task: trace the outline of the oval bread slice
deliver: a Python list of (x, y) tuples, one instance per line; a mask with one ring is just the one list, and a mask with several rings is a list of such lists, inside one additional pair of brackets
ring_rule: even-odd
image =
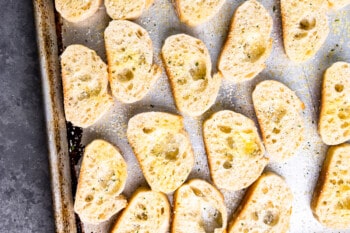
[(262, 4), (255, 0), (248, 0), (238, 7), (233, 18), (228, 36), (218, 61), (218, 69), (222, 74), (224, 78), (234, 82), (240, 82), (252, 79), (266, 67), (265, 63), (270, 55), (272, 48), (272, 40), (271, 35), (273, 24), (272, 18)]
[(342, 145), (330, 147), (327, 154), (326, 158), (315, 189), (311, 205), (312, 210), (314, 215), (319, 222), (325, 226), (334, 229), (350, 229), (350, 151), (350, 144), (342, 144)]
[(73, 125), (85, 128), (93, 124), (105, 114), (113, 104), (113, 98), (109, 95), (107, 90), (108, 82), (107, 66), (96, 53), (96, 52), (82, 45), (75, 44), (67, 47), (61, 56), (61, 68), (64, 99), (64, 107), (66, 120), (71, 122)]
[(107, 52), (109, 79), (113, 95), (120, 101), (124, 103), (132, 103), (141, 100), (149, 91), (161, 74), (161, 70), (157, 65), (153, 64), (153, 51), (152, 42), (147, 31), (140, 26), (132, 22), (124, 20), (115, 20), (110, 22), (104, 33), (106, 52)]
[(350, 0), (328, 0), (328, 4), (330, 8), (336, 10), (340, 10), (340, 9), (345, 7), (350, 4)]
[(293, 156), (303, 141), (304, 127), (304, 121), (301, 115), (302, 110), (304, 109), (304, 105), (293, 91), (283, 84), (277, 81), (271, 80), (267, 80), (258, 84), (253, 92), (252, 97), (255, 111), (263, 137), (265, 147), (271, 159), (277, 162), (282, 162)]
[(102, 2), (102, 0), (55, 0), (55, 7), (62, 17), (68, 21), (73, 22), (79, 22), (84, 20), (88, 18), (94, 14), (98, 9)]
[(167, 38), (162, 48), (162, 57), (171, 86), (177, 108), (184, 113), (191, 116), (198, 116), (202, 114), (213, 105), (217, 97), (221, 82), (221, 76), (217, 74), (212, 77), (211, 72), (212, 66), (209, 53), (204, 43), (199, 39), (183, 34), (178, 34)]
[(281, 0), (281, 7), (282, 23), (284, 47), (287, 56), (292, 60), (296, 62), (303, 62), (314, 56), (324, 43), (329, 33), (328, 19), (327, 12), (328, 8), (324, 0)]
[(78, 184), (75, 198), (74, 209), (84, 223), (98, 224), (107, 220), (126, 206), (127, 202), (124, 196), (120, 195), (124, 189), (127, 177), (127, 165), (117, 148), (116, 148), (107, 142), (102, 140), (93, 140), (85, 149), (80, 171)]
[(203, 129), (204, 140), (207, 153), (211, 176), (213, 181), (218, 188), (233, 191), (239, 190), (245, 188), (253, 183), (261, 174), (264, 168), (268, 164), (268, 159), (264, 157), (265, 150), (253, 121), (243, 115), (227, 110), (214, 113), (209, 119), (204, 122)]
[(319, 131), (323, 142), (329, 145), (333, 145), (340, 144), (350, 139), (350, 64), (343, 62), (336, 62), (326, 70), (324, 76), (322, 90), (321, 113), (320, 111)]
[(148, 9), (148, 8), (153, 2), (153, 0), (132, 0), (134, 1), (126, 0), (105, 0), (104, 2), (106, 9), (107, 13), (111, 18), (115, 20), (122, 19), (135, 19), (139, 17), (140, 17), (144, 10)]
[(271, 172), (266, 172), (249, 188), (243, 200), (234, 215), (229, 227), (228, 233), (244, 233), (248, 232), (263, 233), (267, 232), (272, 233), (286, 233), (289, 228), (290, 217), (292, 212), (292, 207), (293, 195), (283, 178)]
[(187, 133), (184, 129), (183, 120), (181, 116), (160, 112), (149, 112), (139, 114), (131, 118), (128, 123), (127, 133), (127, 137), (132, 148), (139, 162), (144, 175), (152, 190), (166, 193), (170, 193), (176, 190), (187, 178), (194, 164), (194, 157), (191, 144)]
[(179, 188), (175, 193), (174, 198), (174, 214), (172, 228), (172, 233), (206, 232), (221, 233), (225, 233), (227, 224), (227, 213), (222, 194), (214, 187), (210, 184), (203, 180), (197, 179), (193, 179)]
[(151, 233), (155, 232), (160, 233), (165, 233), (169, 232), (170, 212), (170, 207), (167, 196), (165, 194), (141, 188), (136, 191), (133, 195), (127, 207), (123, 212), (112, 229), (110, 233), (124, 233), (128, 232), (133, 233)]
[(175, 8), (179, 17), (180, 21), (190, 26), (196, 26), (208, 21), (214, 17), (218, 12), (221, 8), (225, 2), (225, 0), (214, 0), (206, 1), (180, 0), (176, 0), (175, 3)]

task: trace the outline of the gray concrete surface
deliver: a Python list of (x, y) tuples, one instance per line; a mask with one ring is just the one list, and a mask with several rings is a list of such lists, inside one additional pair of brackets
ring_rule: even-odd
[(32, 0), (0, 0), (0, 204), (0, 232), (54, 232), (48, 165), (45, 126), (41, 95), (41, 86), (34, 25)]

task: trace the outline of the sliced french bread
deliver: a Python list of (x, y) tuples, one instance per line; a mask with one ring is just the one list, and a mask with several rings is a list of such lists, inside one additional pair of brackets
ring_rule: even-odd
[(311, 208), (315, 217), (320, 223), (329, 228), (338, 229), (350, 229), (350, 155), (350, 144), (341, 144), (343, 145), (334, 146), (329, 148), (325, 161), (316, 186), (311, 204)]
[(105, 30), (104, 34), (108, 65), (109, 79), (113, 95), (120, 101), (124, 103), (132, 103), (141, 100), (150, 90), (156, 81), (160, 76), (161, 70), (157, 65), (153, 64), (153, 51), (152, 42), (147, 31), (140, 26), (132, 22), (124, 20), (113, 20)]
[(107, 142), (102, 140), (93, 140), (85, 149), (80, 171), (77, 189), (75, 198), (74, 209), (84, 223), (98, 224), (107, 220), (126, 206), (127, 202), (126, 198), (121, 194), (124, 189), (127, 177), (127, 165), (124, 159), (116, 148)]
[(144, 10), (147, 10), (154, 0), (132, 0), (134, 1), (126, 0), (104, 0), (104, 2), (106, 9), (107, 13), (111, 18), (115, 20), (124, 19), (135, 19), (139, 17), (140, 17)]
[(255, 0), (248, 0), (238, 7), (235, 12), (227, 38), (218, 61), (218, 69), (222, 74), (224, 78), (234, 82), (240, 82), (252, 79), (266, 67), (265, 62), (270, 55), (272, 48), (272, 40), (271, 35), (273, 24), (272, 18), (262, 4)]
[(286, 233), (289, 228), (289, 224), (292, 211), (293, 194), (283, 178), (271, 172), (266, 172), (249, 188), (244, 198), (235, 213), (228, 229), (228, 233), (245, 233), (249, 232), (260, 233)]
[(181, 184), (185, 182), (194, 164), (194, 156), (188, 135), (184, 128), (183, 120), (181, 116), (171, 114), (162, 112), (149, 112), (139, 114), (131, 118), (128, 123), (127, 133), (127, 137), (132, 148), (139, 162), (144, 175), (148, 183), (153, 191), (158, 191), (166, 193), (170, 193), (176, 190)]
[(151, 233), (155, 232), (160, 233), (169, 233), (170, 224), (169, 226), (170, 219), (170, 207), (168, 199), (166, 195), (162, 193), (149, 190), (144, 188), (139, 188), (133, 195), (127, 207), (118, 219), (111, 231), (111, 233)]
[(281, 7), (282, 23), (284, 47), (287, 56), (292, 60), (296, 62), (303, 62), (314, 56), (324, 43), (330, 31), (328, 23), (328, 18), (327, 14), (328, 8), (326, 3), (325, 5), (325, 0), (281, 0)]
[(183, 185), (175, 192), (174, 199), (174, 214), (171, 233), (181, 233), (198, 232), (203, 233), (207, 232), (220, 233), (225, 233), (227, 224), (227, 213), (222, 194), (212, 185), (203, 180), (197, 179), (193, 179)]
[(179, 17), (180, 21), (192, 27), (197, 26), (206, 22), (213, 18), (219, 11), (222, 7), (225, 2), (225, 0), (213, 0), (207, 1), (179, 0), (175, 0), (175, 8)]
[(113, 104), (113, 99), (107, 92), (108, 80), (107, 66), (96, 53), (96, 52), (82, 45), (75, 44), (67, 47), (61, 56), (61, 67), (64, 101), (64, 107), (66, 120), (71, 122), (73, 125), (85, 128), (93, 124), (105, 114)]
[(221, 75), (215, 74), (212, 78), (211, 73), (212, 66), (209, 53), (204, 43), (199, 39), (183, 34), (178, 34), (169, 37), (166, 39), (161, 51), (164, 64), (171, 86), (177, 108), (183, 113), (192, 116), (198, 116), (202, 114), (213, 105), (217, 97), (221, 82)]
[(248, 118), (238, 113), (228, 110), (224, 110), (213, 114), (203, 125), (203, 135), (209, 163), (211, 177), (213, 181), (218, 188), (232, 191), (236, 191), (247, 187), (253, 183), (261, 174), (264, 168), (268, 164), (268, 159), (264, 157), (265, 150), (254, 122)]
[(283, 84), (277, 81), (271, 80), (267, 80), (258, 84), (253, 92), (252, 97), (255, 111), (262, 134), (266, 150), (270, 156), (270, 159), (276, 162), (282, 162), (293, 156), (303, 141), (304, 135), (304, 121), (301, 114), (304, 107), (304, 105), (293, 91)]
[(322, 89), (322, 95), (320, 116), (319, 125), (319, 131), (323, 142), (329, 145), (334, 145), (342, 143), (350, 139), (350, 64), (345, 62), (336, 62), (325, 71)]
[(102, 0), (55, 0), (55, 7), (62, 17), (68, 21), (76, 23), (84, 20), (88, 18), (94, 14), (98, 9), (102, 2)]

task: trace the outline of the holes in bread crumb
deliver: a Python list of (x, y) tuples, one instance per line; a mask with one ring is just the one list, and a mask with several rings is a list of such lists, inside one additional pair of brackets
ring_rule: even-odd
[(266, 213), (263, 219), (264, 224), (271, 226), (275, 226), (278, 222), (279, 219), (277, 215), (275, 215), (270, 211), (266, 211)]
[(343, 112), (339, 112), (338, 114), (338, 118), (342, 120), (344, 120), (348, 118), (348, 116)]
[(313, 29), (314, 27), (315, 29), (316, 23), (316, 19), (313, 17), (308, 17), (310, 18), (305, 18), (300, 21), (299, 23), (299, 27), (300, 29), (308, 31)]
[(141, 30), (137, 30), (136, 35), (140, 40), (141, 38), (142, 36), (143, 38), (143, 32)]
[(93, 195), (87, 195), (85, 198), (85, 202), (90, 202), (94, 199)]
[(191, 76), (194, 81), (203, 80), (205, 79), (207, 72), (206, 65), (204, 61), (197, 61), (193, 64), (195, 65), (189, 70), (189, 72)]
[(274, 128), (272, 132), (275, 134), (279, 134), (280, 133), (280, 129)]
[(191, 187), (192, 190), (194, 194), (198, 197), (204, 197), (205, 195), (198, 189), (194, 187)]
[(265, 187), (262, 189), (263, 194), (267, 194), (268, 193), (268, 189), (269, 188)]
[(309, 34), (306, 32), (299, 32), (295, 34), (294, 37), (295, 39), (299, 40), (304, 38)]
[(343, 91), (344, 87), (342, 84), (336, 84), (334, 88), (335, 88), (336, 92), (340, 92), (339, 93)]
[(187, 80), (185, 79), (178, 79), (177, 82), (179, 85), (185, 85), (187, 82)]
[(153, 128), (149, 128), (145, 127), (144, 129), (143, 127), (143, 131), (145, 134), (149, 134), (153, 132), (154, 132), (155, 129)]
[(218, 126), (219, 130), (224, 133), (227, 133), (225, 134), (231, 133), (232, 129), (230, 127), (226, 126)]
[(132, 90), (133, 88), (133, 84), (131, 84), (133, 83), (129, 84), (127, 88), (128, 90)]
[(278, 141), (276, 139), (272, 139), (272, 143), (274, 144)]
[(341, 126), (342, 129), (344, 129), (348, 127), (349, 127), (350, 124), (348, 122), (344, 122)]
[(225, 161), (223, 165), (223, 168), (226, 169), (231, 169), (232, 168), (232, 164), (228, 161)]
[(247, 43), (243, 45), (245, 56), (246, 54), (246, 60), (252, 63), (256, 62), (258, 60), (265, 54), (267, 45), (264, 39), (258, 36), (259, 37), (254, 36), (250, 36), (252, 37), (247, 38)]
[(165, 153), (165, 159), (170, 160), (176, 160), (179, 154), (179, 148), (175, 148), (175, 149), (168, 151)]
[(121, 73), (117, 75), (118, 80), (121, 82), (127, 82), (131, 81), (134, 77), (134, 75), (132, 71), (128, 69), (124, 69)]

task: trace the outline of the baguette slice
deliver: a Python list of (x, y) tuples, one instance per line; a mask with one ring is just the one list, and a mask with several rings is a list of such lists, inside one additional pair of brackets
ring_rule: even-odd
[(102, 2), (102, 0), (55, 0), (55, 7), (62, 17), (68, 21), (76, 23), (84, 20), (88, 18), (94, 14), (98, 9)]
[(236, 191), (245, 188), (253, 183), (261, 174), (264, 168), (268, 164), (268, 159), (264, 157), (265, 150), (253, 121), (242, 115), (231, 111), (225, 110), (213, 114), (209, 119), (204, 122), (203, 129), (204, 140), (207, 153), (211, 176), (213, 181), (218, 188), (232, 191)]
[(270, 55), (272, 48), (272, 39), (270, 35), (272, 31), (273, 23), (272, 18), (264, 7), (257, 0), (248, 0), (238, 7), (234, 15), (226, 42), (222, 50), (218, 63), (218, 69), (226, 79), (236, 83), (252, 79), (266, 67), (265, 62)]
[(74, 209), (84, 223), (98, 224), (107, 220), (126, 206), (127, 202), (124, 196), (120, 195), (123, 190), (124, 189), (127, 177), (127, 165), (117, 148), (116, 148), (107, 142), (102, 140), (93, 140), (85, 149), (78, 182), (77, 190), (75, 198)]
[(286, 233), (289, 228), (290, 217), (292, 212), (292, 207), (293, 195), (283, 178), (271, 172), (266, 172), (249, 188), (243, 200), (234, 215), (228, 231), (230, 233), (244, 233), (248, 232), (263, 233), (267, 232), (272, 233)]
[(345, 7), (350, 4), (350, 0), (328, 0), (328, 4), (330, 8), (336, 10), (340, 10), (340, 9)]
[(252, 95), (254, 107), (260, 127), (266, 149), (269, 154), (271, 159), (277, 162), (282, 162), (293, 156), (301, 144), (304, 137), (304, 122), (301, 113), (304, 108), (304, 105), (293, 91), (283, 84), (279, 82), (271, 80), (261, 82), (257, 85)]
[(322, 96), (320, 117), (319, 126), (319, 131), (322, 138), (323, 142), (329, 145), (334, 145), (342, 143), (350, 139), (350, 64), (343, 62), (337, 62), (325, 71), (322, 90)]
[(213, 105), (217, 97), (221, 82), (221, 75), (217, 74), (211, 77), (211, 72), (212, 66), (209, 53), (204, 43), (199, 39), (183, 34), (178, 34), (167, 38), (162, 48), (162, 57), (171, 86), (177, 108), (184, 113), (191, 116), (198, 116), (202, 114)]
[(154, 0), (132, 0), (134, 1), (126, 0), (105, 0), (104, 2), (106, 9), (107, 13), (111, 18), (115, 20), (124, 19), (135, 19), (139, 17), (140, 17), (144, 10), (147, 10)]
[(314, 215), (320, 223), (327, 227), (337, 229), (350, 229), (350, 170), (349, 172), (350, 164), (350, 144), (342, 144), (342, 145), (330, 147), (327, 154), (317, 185), (315, 189), (311, 205), (312, 210)]
[(128, 232), (139, 233), (151, 233), (155, 232), (160, 233), (165, 233), (169, 232), (170, 212), (170, 207), (167, 196), (162, 193), (140, 188), (133, 195), (128, 206), (123, 212), (112, 229), (110, 233), (124, 233)]
[(152, 190), (166, 193), (170, 193), (176, 190), (187, 178), (194, 164), (194, 157), (190, 141), (187, 133), (184, 129), (183, 120), (181, 116), (160, 112), (150, 112), (139, 114), (131, 118), (128, 123), (127, 136), (130, 144), (140, 164), (145, 177)]
[(281, 8), (282, 22), (284, 46), (287, 56), (292, 60), (296, 62), (303, 62), (314, 56), (324, 43), (329, 33), (328, 18), (327, 14), (328, 8), (324, 0), (281, 0)]
[(225, 0), (213, 0), (207, 1), (179, 0), (175, 0), (175, 8), (179, 17), (180, 21), (192, 27), (197, 26), (212, 19), (219, 11), (222, 7), (225, 2)]
[(141, 100), (149, 91), (161, 74), (161, 70), (157, 65), (153, 64), (153, 53), (152, 42), (147, 31), (140, 26), (132, 22), (124, 20), (115, 20), (110, 22), (104, 33), (105, 43), (109, 68), (109, 80), (111, 85), (112, 93), (119, 101), (126, 103), (132, 103)]
[(174, 214), (172, 228), (172, 233), (208, 232), (219, 233), (225, 233), (227, 225), (227, 213), (222, 194), (214, 187), (210, 184), (203, 180), (197, 179), (193, 179), (179, 188), (175, 193), (174, 198)]
[(64, 101), (64, 105), (66, 120), (72, 122), (73, 125), (85, 128), (93, 124), (105, 114), (113, 104), (113, 98), (109, 95), (107, 90), (108, 82), (107, 66), (96, 53), (96, 52), (84, 46), (75, 44), (67, 47), (61, 56), (61, 68), (63, 87)]

